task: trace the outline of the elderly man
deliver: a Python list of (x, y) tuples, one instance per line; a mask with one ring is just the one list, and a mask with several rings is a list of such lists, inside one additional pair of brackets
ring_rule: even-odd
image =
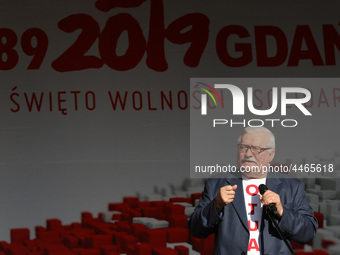
[[(237, 175), (229, 174), (210, 179), (206, 183), (204, 192), (197, 207), (194, 212), (188, 219), (188, 226), (192, 234), (197, 237), (204, 238), (211, 234), (215, 234), (214, 254), (233, 255), (281, 255), (292, 254), (280, 236), (269, 216), (263, 208), (269, 206), (275, 210), (275, 220), (283, 234), (287, 239), (290, 246), (290, 240), (301, 243), (305, 243), (312, 239), (316, 232), (318, 225), (312, 209), (306, 200), (304, 186), (302, 182), (285, 174), (277, 174), (266, 171), (275, 154), (275, 137), (266, 127), (247, 127), (239, 138), (238, 143), (238, 163), (241, 174)], [(268, 188), (261, 197), (258, 186), (264, 183)]]

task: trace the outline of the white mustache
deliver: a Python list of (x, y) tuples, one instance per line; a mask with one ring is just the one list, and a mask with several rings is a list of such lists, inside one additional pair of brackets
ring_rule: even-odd
[(246, 162), (247, 161), (251, 161), (257, 163), (257, 161), (255, 157), (243, 157), (242, 159), (242, 163)]

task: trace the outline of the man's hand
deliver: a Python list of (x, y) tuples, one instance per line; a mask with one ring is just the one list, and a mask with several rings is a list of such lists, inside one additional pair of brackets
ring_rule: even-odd
[(232, 185), (228, 185), (223, 187), (221, 187), (219, 192), (215, 199), (215, 204), (217, 213), (221, 212), (225, 205), (229, 204), (229, 203), (233, 202), (235, 195), (235, 190), (237, 189), (237, 185), (231, 186)]
[(267, 190), (260, 199), (262, 201), (263, 205), (270, 205), (268, 204), (274, 203), (277, 210), (279, 216), (281, 217), (283, 213), (283, 208), (279, 195), (274, 192)]

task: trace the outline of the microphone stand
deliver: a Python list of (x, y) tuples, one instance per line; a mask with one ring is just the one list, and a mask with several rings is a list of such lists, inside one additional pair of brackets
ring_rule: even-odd
[(292, 248), (289, 244), (286, 238), (283, 234), (279, 226), (278, 225), (278, 224), (274, 218), (272, 214), (272, 211), (268, 208), (270, 207), (266, 206), (266, 212), (270, 219), (274, 225), (281, 238), (284, 242), (288, 248), (290, 252), (292, 255), (296, 255), (296, 252), (295, 254)]

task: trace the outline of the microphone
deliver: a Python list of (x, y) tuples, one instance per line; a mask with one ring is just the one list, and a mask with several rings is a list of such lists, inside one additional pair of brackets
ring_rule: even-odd
[[(267, 205), (267, 211), (269, 208), (269, 211), (275, 216), (273, 217), (279, 218), (279, 216), (277, 210), (277, 209), (274, 203), (270, 203), (272, 204)], [(268, 187), (266, 185), (262, 184), (260, 185), (259, 186), (259, 190), (261, 195), (263, 195), (268, 189)]]

